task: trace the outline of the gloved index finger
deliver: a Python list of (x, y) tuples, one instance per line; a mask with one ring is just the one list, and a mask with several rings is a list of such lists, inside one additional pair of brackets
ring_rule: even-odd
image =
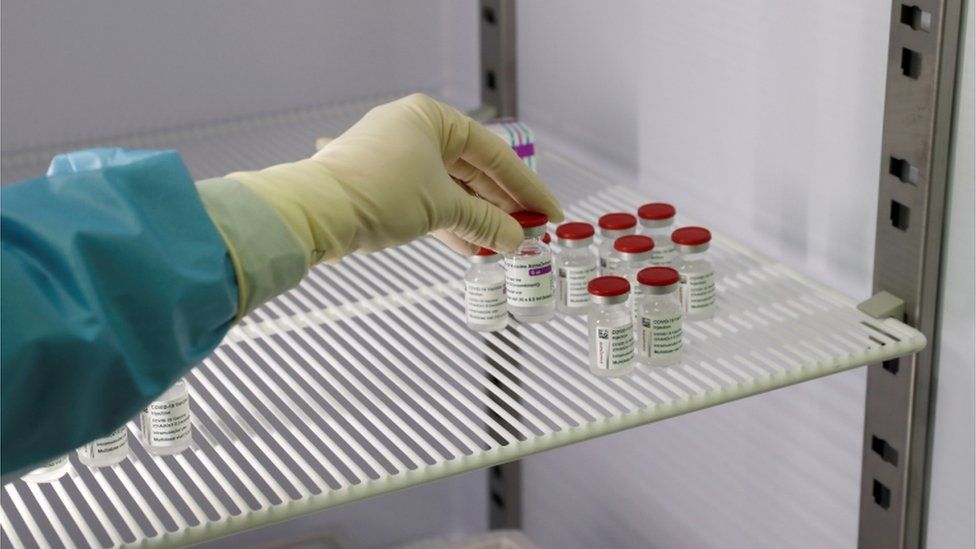
[[(460, 157), (487, 175), (526, 209), (546, 213), (552, 222), (559, 223), (565, 218), (557, 199), (538, 177), (503, 140), (476, 122), (451, 109), (447, 109), (450, 115), (458, 117), (452, 124), (468, 124), (469, 130)], [(449, 132), (454, 136), (464, 132)]]

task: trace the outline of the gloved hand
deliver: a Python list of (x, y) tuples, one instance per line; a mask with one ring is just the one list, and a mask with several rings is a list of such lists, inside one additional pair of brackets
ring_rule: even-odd
[[(368, 252), (405, 243), (431, 232), (458, 252), (472, 254), (479, 246), (510, 253), (524, 239), (521, 226), (506, 214), (523, 208), (547, 213), (556, 224), (564, 218), (556, 198), (504, 141), (457, 111), (420, 93), (374, 108), (345, 133), (329, 143), (311, 158), (254, 172), (236, 172), (226, 177), (257, 196), (275, 212), (293, 234), (306, 258), (306, 267), (323, 260), (337, 260), (352, 251)], [(199, 184), (205, 204), (222, 231), (240, 272), (261, 259), (238, 248), (249, 246), (229, 233), (240, 232), (239, 223), (225, 219), (230, 215), (220, 194), (228, 194), (227, 184)], [(257, 305), (242, 298), (242, 309), (249, 310)], [(275, 273), (274, 278), (293, 278), (292, 269), (287, 274)], [(247, 273), (243, 275), (245, 286), (249, 284)]]

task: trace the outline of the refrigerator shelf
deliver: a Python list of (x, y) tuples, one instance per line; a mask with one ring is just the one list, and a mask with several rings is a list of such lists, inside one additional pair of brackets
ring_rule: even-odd
[[(261, 307), (234, 329), (212, 356), (187, 376), (192, 398), (194, 445), (180, 456), (150, 457), (138, 442), (138, 424), (129, 424), (133, 455), (119, 466), (91, 471), (71, 456), (71, 473), (55, 482), (37, 485), (16, 481), (3, 486), (0, 526), (3, 547), (68, 546), (167, 546), (194, 543), (481, 468), (834, 373), (916, 352), (926, 345), (922, 333), (895, 320), (876, 320), (855, 309), (856, 302), (718, 234), (711, 245), (718, 292), (718, 313), (713, 320), (685, 323), (685, 360), (681, 365), (644, 371), (619, 379), (594, 378), (586, 368), (585, 318), (558, 316), (548, 323), (521, 325), (513, 321), (503, 333), (479, 334), (465, 328), (462, 277), (468, 263), (430, 239), (367, 256), (350, 256), (337, 265), (316, 267), (300, 287)], [(305, 157), (317, 135), (338, 134), (372, 104), (360, 102), (290, 115), (140, 138), (123, 146), (178, 147), (197, 178)], [(606, 211), (631, 211), (649, 198), (623, 185), (613, 184), (543, 146), (538, 159), (541, 176), (554, 185), (571, 219), (593, 221)], [(11, 166), (30, 167), (30, 156), (11, 160)]]

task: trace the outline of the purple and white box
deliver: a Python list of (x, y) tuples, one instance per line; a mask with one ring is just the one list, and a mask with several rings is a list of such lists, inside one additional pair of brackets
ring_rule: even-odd
[(503, 119), (499, 120), (495, 120), (485, 124), (485, 127), (507, 142), (518, 155), (533, 171), (537, 171), (536, 167), (534, 135), (527, 125), (514, 119)]

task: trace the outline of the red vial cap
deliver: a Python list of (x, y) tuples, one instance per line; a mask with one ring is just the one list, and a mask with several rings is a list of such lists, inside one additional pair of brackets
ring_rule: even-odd
[(702, 227), (691, 226), (687, 227), (683, 227), (673, 231), (671, 238), (674, 243), (685, 246), (696, 246), (709, 243), (711, 239), (711, 234), (709, 230)]
[(642, 219), (658, 221), (671, 219), (675, 216), (676, 212), (675, 208), (671, 205), (666, 203), (651, 203), (641, 206), (638, 210), (638, 216), (642, 218)]
[(681, 280), (679, 274), (674, 268), (659, 266), (645, 268), (639, 271), (636, 278), (639, 283), (643, 285), (661, 287), (676, 284)]
[(649, 252), (654, 248), (654, 243), (652, 238), (642, 235), (627, 235), (616, 239), (614, 242), (614, 249), (619, 252), (633, 254)]
[(548, 222), (548, 216), (544, 213), (528, 211), (520, 211), (509, 214), (517, 221), (518, 221), (523, 228), (532, 228), (546, 225)]
[(550, 244), (552, 239), (549, 233), (547, 232), (546, 232), (541, 239), (543, 243), (548, 244)]
[(570, 222), (560, 225), (556, 230), (556, 234), (557, 238), (567, 240), (579, 240), (593, 237), (595, 233), (593, 226), (588, 223), (582, 222)]
[(488, 248), (480, 248), (476, 253), (475, 255), (480, 256), (488, 256), (495, 255), (498, 253)]
[(601, 229), (616, 231), (630, 229), (636, 226), (637, 220), (632, 214), (620, 212), (622, 213), (609, 213), (602, 216), (598, 219), (598, 224)]
[(625, 278), (617, 276), (602, 276), (592, 279), (588, 284), (588, 291), (591, 295), (605, 297), (612, 297), (624, 295), (630, 292), (630, 284)]

